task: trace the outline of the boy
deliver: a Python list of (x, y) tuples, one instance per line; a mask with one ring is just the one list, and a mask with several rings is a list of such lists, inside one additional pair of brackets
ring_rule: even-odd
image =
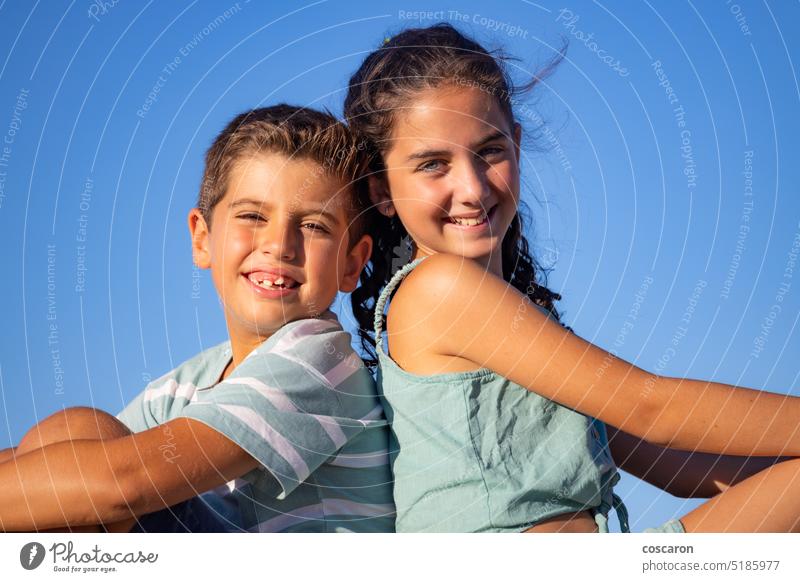
[(230, 341), (202, 353), (153, 383), (116, 418), (92, 409), (70, 409), (48, 418), (32, 430), (0, 466), (0, 528), (9, 531), (104, 524), (107, 531), (129, 531), (136, 517), (147, 514), (139, 529), (172, 530), (321, 531), (392, 531), (394, 520), (388, 453), (388, 430), (371, 377), (329, 308), (338, 291), (352, 292), (369, 257), (372, 243), (364, 228), (365, 200), (356, 186), (360, 163), (359, 148), (345, 127), (328, 114), (283, 105), (250, 111), (235, 118), (217, 138), (208, 153), (198, 206), (189, 213), (194, 260), (200, 268), (209, 268), (223, 307)]

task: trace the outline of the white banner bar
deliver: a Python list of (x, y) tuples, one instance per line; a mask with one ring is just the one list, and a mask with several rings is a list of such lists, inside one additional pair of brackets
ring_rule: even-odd
[(381, 581), (483, 580), (487, 582), (523, 580), (532, 576), (537, 580), (640, 580), (800, 580), (797, 549), (800, 537), (794, 534), (616, 534), (458, 535), (418, 534), (414, 535), (232, 534), (81, 534), (0, 534), (0, 571), (3, 581), (100, 579), (117, 581), (170, 580), (190, 582), (191, 578), (228, 581), (243, 577), (282, 581)]

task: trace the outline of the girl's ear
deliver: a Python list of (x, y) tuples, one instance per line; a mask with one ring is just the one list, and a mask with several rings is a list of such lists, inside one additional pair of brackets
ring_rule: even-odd
[(521, 135), (522, 130), (520, 123), (514, 123), (513, 133), (513, 137), (515, 153), (517, 164), (519, 164), (520, 155)]
[(388, 217), (394, 216), (396, 212), (391, 199), (388, 186), (385, 175), (372, 174), (368, 178), (369, 194), (371, 202), (378, 210), (382, 214)]
[(211, 264), (209, 245), (209, 234), (210, 230), (202, 214), (198, 208), (194, 208), (189, 212), (188, 219), (188, 224), (192, 240), (193, 261), (197, 267), (205, 269), (210, 268)]
[(365, 234), (352, 248), (348, 253), (345, 264), (343, 275), (340, 281), (339, 290), (345, 293), (349, 293), (355, 290), (357, 286), (361, 272), (370, 259), (372, 250), (373, 241), (371, 236)]

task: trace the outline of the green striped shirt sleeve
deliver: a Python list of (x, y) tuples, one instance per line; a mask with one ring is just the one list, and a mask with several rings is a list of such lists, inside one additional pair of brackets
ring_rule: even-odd
[(339, 389), (357, 369), (349, 355), (357, 357), (349, 346), (349, 336), (335, 323), (325, 320), (304, 320), (286, 326), (246, 358), (227, 379), (210, 388), (198, 390), (192, 402), (182, 409), (180, 415), (201, 421), (228, 437), (255, 458), (277, 481), (281, 489), (278, 499), (283, 499), (353, 438), (365, 430), (365, 423), (351, 414), (346, 414)]

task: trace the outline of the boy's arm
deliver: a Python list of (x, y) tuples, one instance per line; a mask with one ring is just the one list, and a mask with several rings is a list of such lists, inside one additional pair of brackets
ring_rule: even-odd
[(14, 456), (15, 449), (16, 448), (13, 447), (9, 448), (0, 450), (0, 463), (3, 463), (7, 461), (12, 460)]
[(710, 498), (773, 464), (787, 460), (793, 457), (746, 457), (683, 451), (661, 447), (647, 442), (612, 426), (606, 425), (610, 450), (616, 465), (635, 476), (677, 497), (684, 498)]
[(246, 474), (258, 465), (256, 460), (226, 437), (198, 420), (179, 418), (152, 429), (121, 438), (100, 441), (90, 440), (59, 442), (17, 457), (11, 461), (0, 464), (0, 529), (7, 531), (39, 530), (65, 525), (76, 526), (114, 522), (152, 512), (185, 500)]

